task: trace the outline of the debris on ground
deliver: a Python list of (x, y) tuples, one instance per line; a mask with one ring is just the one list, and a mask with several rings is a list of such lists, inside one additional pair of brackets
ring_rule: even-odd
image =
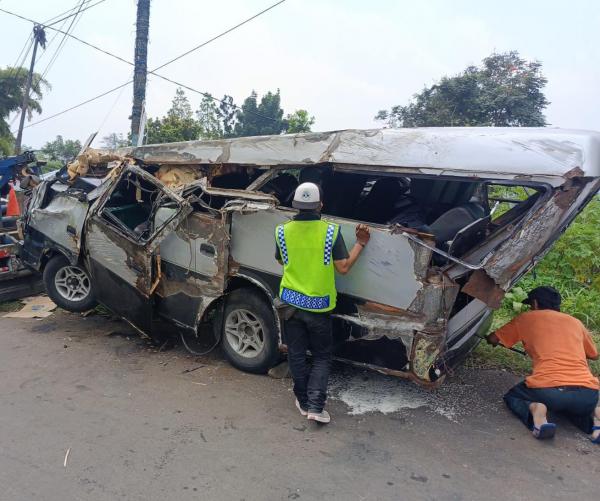
[(6, 318), (44, 318), (50, 316), (57, 306), (49, 297), (41, 295), (21, 300), (24, 304), (23, 308), (18, 311), (12, 311), (2, 316)]

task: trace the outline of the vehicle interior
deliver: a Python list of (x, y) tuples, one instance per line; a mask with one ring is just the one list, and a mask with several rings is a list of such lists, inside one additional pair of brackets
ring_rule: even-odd
[(156, 229), (153, 224), (156, 212), (160, 207), (176, 207), (176, 203), (162, 190), (155, 184), (132, 172), (126, 172), (116, 184), (100, 213), (102, 217), (141, 243), (148, 241)]
[[(526, 212), (542, 193), (543, 188), (497, 184), (483, 180), (472, 181), (449, 178), (390, 175), (337, 171), (329, 167), (307, 167), (303, 169), (286, 169), (278, 171), (258, 189), (263, 192), (275, 195), (284, 207), (292, 207), (293, 192), (301, 182), (314, 182), (323, 188), (323, 214), (378, 225), (397, 225), (434, 236), (436, 247), (456, 257), (460, 257), (496, 230), (516, 220)], [(443, 264), (443, 260), (438, 256), (435, 264)]]

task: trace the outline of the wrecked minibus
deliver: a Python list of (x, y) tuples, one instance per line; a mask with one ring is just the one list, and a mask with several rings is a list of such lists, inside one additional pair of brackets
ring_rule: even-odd
[(369, 224), (372, 239), (349, 274), (336, 277), (339, 304), (333, 314), (336, 359), (429, 385), (439, 384), (485, 334), (506, 292), (542, 258), (573, 219), (600, 189), (600, 133), (542, 128), (426, 128), (410, 129), (353, 130), (150, 145), (108, 151), (88, 149), (54, 179), (42, 182), (34, 191), (23, 223), (22, 260), (43, 274), (48, 295), (62, 308), (82, 312), (100, 303), (150, 337), (156, 320), (171, 322), (186, 336), (201, 336), (201, 326), (209, 321), (227, 359), (238, 369), (262, 374), (280, 361), (285, 350), (285, 331), (277, 296), (282, 269), (275, 259), (274, 227), (297, 213), (291, 206), (292, 194), (300, 182), (309, 180), (320, 184), (324, 194), (323, 217), (339, 224), (346, 241), (352, 242), (356, 223)]

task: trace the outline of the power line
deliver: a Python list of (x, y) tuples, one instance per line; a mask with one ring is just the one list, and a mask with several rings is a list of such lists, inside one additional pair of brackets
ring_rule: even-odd
[(79, 8), (75, 15), (71, 19), (71, 21), (67, 30), (63, 35), (63, 37), (59, 43), (59, 45), (51, 59), (42, 73), (42, 79), (46, 76), (52, 66), (58, 57), (65, 45), (69, 35), (81, 18), (80, 14), (85, 3), (85, 0), (81, 0), (81, 2), (78, 0), (79, 4)]
[[(78, 3), (80, 2), (77, 2), (75, 6), (47, 20), (42, 24), (47, 25), (49, 24), (55, 20), (61, 17), (71, 13), (77, 9), (78, 7)], [(84, 0), (84, 4), (88, 4), (93, 0)]]
[(30, 123), (24, 127), (27, 128), (41, 123), (59, 116), (101, 98), (114, 92), (134, 82), (131, 80), (127, 82), (96, 96), (78, 104), (40, 120), (36, 122)]
[[(37, 23), (37, 22), (31, 19), (26, 17), (4, 9), (0, 8), (0, 11), (13, 16), (21, 19), (25, 21), (31, 22), (35, 24), (41, 24), (45, 28), (49, 28), (53, 29), (52, 27), (57, 24), (69, 18), (74, 16), (76, 14), (71, 14), (61, 18), (48, 24)], [(100, 0), (92, 5), (88, 5), (79, 12), (83, 12), (97, 5), (106, 1), (107, 0)]]
[(159, 70), (166, 66), (171, 64), (176, 61), (184, 57), (201, 48), (218, 39), (235, 30), (273, 9), (286, 1), (287, 0), (280, 0), (265, 9), (241, 22), (229, 29), (221, 33), (197, 46), (178, 56), (168, 61), (154, 70), (155, 71)]
[[(287, 0), (281, 0), (221, 33), (152, 70), (148, 71), (148, 73), (193, 92), (210, 98), (220, 103), (225, 101), (213, 96), (209, 93), (198, 90), (164, 76), (156, 73), (156, 71), (165, 67), (235, 30), (271, 10)], [(78, 108), (114, 92), (134, 82), (130, 80), (123, 84), (52, 115), (31, 123), (25, 126), (26, 128), (34, 126)], [(73, 35), (48, 25), (47, 27), (64, 34), (94, 49), (121, 61), (129, 65), (134, 65), (133, 63), (117, 55), (100, 48)], [(25, 17), (0, 8), (1, 11), (32, 23), (37, 24), (34, 20)], [(270, 117), (254, 112), (248, 112), (251, 114), (269, 120), (275, 121), (274, 117)], [(233, 104), (233, 108), (240, 110), (240, 106)], [(81, 11), (92, 7), (100, 2), (87, 7)]]
[(79, 10), (77, 13), (68, 15), (49, 24), (45, 24), (44, 26), (49, 28), (60, 22), (69, 18), (75, 16), (88, 10), (106, 1), (107, 0), (100, 0), (95, 3), (91, 5), (89, 5), (84, 8)]

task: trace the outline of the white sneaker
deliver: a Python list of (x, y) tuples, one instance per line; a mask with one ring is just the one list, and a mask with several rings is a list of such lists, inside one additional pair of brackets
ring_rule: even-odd
[(328, 412), (324, 410), (319, 413), (312, 412), (308, 412), (307, 419), (310, 420), (325, 424), (330, 422), (331, 418)]
[(297, 408), (302, 416), (307, 416), (308, 414), (308, 412), (301, 407), (299, 402), (296, 398), (295, 404)]

